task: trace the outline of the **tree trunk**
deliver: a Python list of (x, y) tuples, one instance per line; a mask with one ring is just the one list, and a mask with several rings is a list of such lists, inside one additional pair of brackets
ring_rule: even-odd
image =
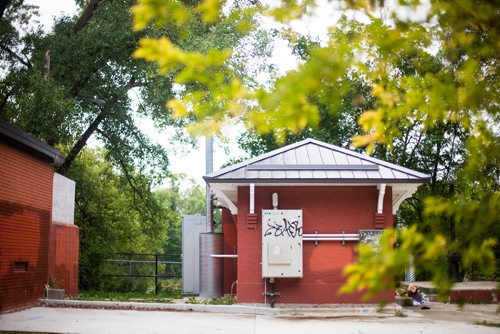
[[(460, 255), (459, 253), (455, 251), (448, 256), (448, 264), (449, 274), (450, 280), (456, 282), (461, 281), (460, 272)], [(450, 239), (453, 243), (456, 239), (456, 232), (455, 223), (452, 218), (449, 223), (450, 231), (449, 230), (450, 235)]]
[(50, 61), (51, 63), (50, 54), (50, 49), (47, 49), (44, 54), (43, 73), (43, 77), (45, 81), (48, 81), (50, 74)]
[(441, 152), (442, 142), (438, 141), (436, 146), (436, 151), (433, 169), (431, 177), (431, 188), (433, 193), (435, 193), (435, 189), (437, 181), (437, 177), (439, 164), (441, 157)]
[(85, 146), (87, 142), (91, 135), (95, 132), (102, 121), (106, 117), (106, 112), (104, 108), (101, 108), (101, 112), (99, 114), (96, 118), (87, 129), (76, 143), (66, 157), (63, 164), (58, 168), (58, 172), (63, 175), (67, 175), (67, 173), (72, 163), (77, 156), (80, 152)]
[(104, 0), (90, 0), (89, 4), (87, 6), (81, 15), (73, 28), (73, 33), (76, 34), (84, 28), (93, 15), (98, 6)]
[(32, 68), (32, 66), (29, 60), (26, 60), (24, 59), (12, 50), (6, 46), (4, 45), (0, 45), (1, 50), (2, 49), (8, 53), (22, 64), (28, 68)]
[(1, 21), (5, 12), (7, 8), (10, 4), (11, 0), (4, 0), (0, 2), (0, 21)]
[(453, 252), (448, 258), (449, 276), (451, 281), (454, 282), (459, 282), (461, 281), (460, 268), (460, 256), (457, 252)]

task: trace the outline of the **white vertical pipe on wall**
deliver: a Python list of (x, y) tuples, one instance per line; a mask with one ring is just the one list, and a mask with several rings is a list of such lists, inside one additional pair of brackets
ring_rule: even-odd
[(251, 182), (250, 187), (249, 212), (250, 214), (254, 214), (255, 212), (255, 184)]

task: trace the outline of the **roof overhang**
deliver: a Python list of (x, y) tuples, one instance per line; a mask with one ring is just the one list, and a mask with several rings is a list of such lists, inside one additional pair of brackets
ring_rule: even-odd
[(33, 136), (9, 124), (0, 121), (0, 139), (12, 146), (16, 147), (33, 156), (41, 160), (56, 165), (64, 163), (64, 154), (55, 148), (37, 139)]
[(392, 188), (392, 213), (395, 215), (403, 201), (411, 197), (422, 183), (413, 182), (413, 183), (392, 182), (388, 183), (380, 182), (365, 182), (349, 183), (345, 182), (341, 183), (325, 182), (303, 182), (304, 180), (295, 183), (289, 182), (280, 183), (276, 182), (248, 182), (248, 179), (243, 182), (214, 182), (212, 183), (207, 180), (207, 182), (222, 206), (230, 210), (233, 215), (238, 213), (237, 205), (238, 197), (238, 187), (243, 186), (249, 187), (251, 183), (260, 186), (328, 186), (373, 186), (377, 187), (382, 184)]
[(220, 200), (223, 205), (231, 209), (234, 215), (237, 211), (237, 186), (376, 186), (379, 191), (379, 196), (377, 210), (382, 211), (385, 185), (391, 187), (393, 194), (392, 210), (394, 214), (403, 201), (414, 193), (419, 186), (430, 179), (429, 175), (333, 145), (312, 139), (306, 139), (247, 160), (212, 173), (204, 177), (204, 179)]

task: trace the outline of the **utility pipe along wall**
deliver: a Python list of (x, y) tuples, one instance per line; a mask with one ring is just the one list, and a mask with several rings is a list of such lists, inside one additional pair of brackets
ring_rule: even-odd
[(219, 233), (202, 233), (200, 236), (200, 292), (199, 296), (203, 298), (208, 298), (221, 297), (223, 294), (223, 260), (224, 259), (210, 256), (213, 254), (223, 254), (223, 234)]

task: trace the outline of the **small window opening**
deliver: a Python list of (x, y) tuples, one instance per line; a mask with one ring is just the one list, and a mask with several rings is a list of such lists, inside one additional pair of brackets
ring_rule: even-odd
[(14, 272), (27, 272), (28, 270), (28, 261), (16, 261), (18, 262), (14, 262)]

